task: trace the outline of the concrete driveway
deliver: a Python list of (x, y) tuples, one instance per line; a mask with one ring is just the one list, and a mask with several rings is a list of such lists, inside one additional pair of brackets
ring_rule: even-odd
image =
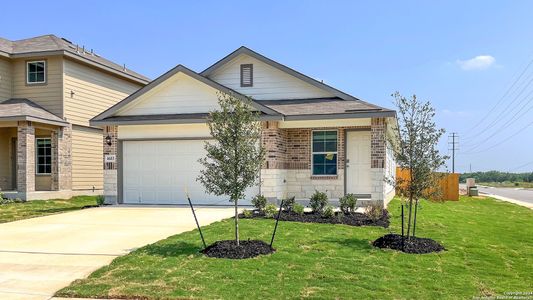
[[(160, 240), (169, 236), (194, 229), (195, 225), (190, 209), (186, 207), (139, 207), (116, 206), (81, 210), (72, 212), (0, 224), (0, 299), (50, 299), (55, 292), (76, 279), (83, 278), (100, 267), (109, 264), (114, 258), (126, 254), (139, 247)], [(213, 208), (202, 207), (196, 210), (201, 226), (232, 216), (233, 210), (229, 208)]]

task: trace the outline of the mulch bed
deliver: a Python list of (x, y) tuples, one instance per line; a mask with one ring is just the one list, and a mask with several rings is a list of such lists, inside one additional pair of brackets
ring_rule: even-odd
[[(371, 219), (367, 215), (360, 213), (345, 214), (341, 212), (336, 212), (334, 217), (326, 218), (320, 214), (311, 212), (306, 212), (302, 215), (292, 212), (282, 211), (279, 220), (284, 221), (289, 221), (309, 223), (318, 223), (341, 224), (353, 226), (380, 226), (386, 228), (390, 225), (388, 212), (384, 210), (382, 217), (376, 220)], [(266, 218), (264, 213), (256, 210), (254, 210), (251, 218)], [(239, 214), (239, 218), (246, 218), (243, 214)], [(277, 212), (274, 218), (274, 220), (277, 216)]]
[(406, 253), (421, 254), (444, 251), (445, 249), (441, 244), (431, 239), (427, 238), (411, 237), (409, 241), (407, 238), (397, 234), (388, 234), (379, 238), (373, 242), (373, 246), (380, 248), (387, 248), (401, 251)]
[(209, 246), (203, 250), (201, 252), (210, 257), (222, 258), (235, 259), (243, 259), (255, 257), (261, 255), (271, 254), (271, 253), (275, 252), (275, 248), (270, 247), (270, 245), (262, 241), (258, 240), (254, 240), (240, 241), (240, 245), (238, 247), (235, 240), (224, 240), (222, 241), (218, 241)]

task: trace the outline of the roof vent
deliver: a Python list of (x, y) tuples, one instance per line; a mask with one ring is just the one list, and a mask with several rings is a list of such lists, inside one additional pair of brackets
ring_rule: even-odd
[(241, 64), (240, 67), (240, 86), (243, 87), (252, 87), (253, 85), (253, 64)]

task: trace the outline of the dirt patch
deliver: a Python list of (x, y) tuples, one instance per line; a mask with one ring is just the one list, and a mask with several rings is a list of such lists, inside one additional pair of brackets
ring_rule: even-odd
[(435, 252), (439, 252), (445, 250), (445, 248), (437, 242), (431, 239), (427, 238), (412, 237), (408, 240), (407, 238), (397, 234), (388, 234), (384, 236), (379, 238), (373, 242), (373, 246), (380, 248), (387, 248), (400, 251), (407, 253), (422, 254)]
[[(341, 224), (353, 226), (380, 226), (386, 228), (390, 225), (388, 212), (385, 209), (382, 216), (377, 219), (372, 219), (362, 213), (357, 213), (345, 214), (341, 212), (336, 212), (334, 216), (330, 217), (324, 217), (320, 214), (311, 212), (306, 212), (302, 215), (292, 212), (282, 211), (279, 219), (282, 221), (288, 221), (310, 223), (318, 223)], [(252, 216), (248, 218), (266, 218), (264, 213), (256, 210), (254, 210)], [(247, 218), (242, 214), (238, 218)], [(275, 217), (277, 217), (276, 213)]]
[(260, 240), (256, 240), (240, 241), (240, 245), (238, 247), (235, 240), (224, 240), (222, 241), (218, 241), (209, 246), (201, 252), (207, 256), (219, 258), (238, 259), (243, 259), (255, 257), (260, 255), (264, 255), (269, 254), (275, 252), (274, 248), (270, 247), (270, 245)]

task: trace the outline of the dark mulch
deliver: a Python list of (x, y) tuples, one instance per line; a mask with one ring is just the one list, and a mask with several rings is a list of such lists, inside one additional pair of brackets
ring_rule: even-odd
[(445, 250), (443, 246), (437, 242), (431, 239), (427, 238), (411, 237), (408, 241), (407, 237), (403, 237), (397, 234), (388, 234), (379, 238), (373, 242), (373, 246), (381, 248), (387, 248), (402, 251), (407, 253), (422, 254), (435, 252), (439, 252)]
[(239, 259), (243, 259), (255, 257), (260, 255), (264, 255), (269, 254), (275, 252), (274, 248), (270, 247), (270, 245), (260, 240), (256, 240), (240, 241), (240, 245), (238, 247), (235, 240), (224, 240), (222, 241), (218, 241), (209, 246), (202, 251), (206, 256), (220, 258)]
[[(341, 224), (353, 226), (380, 226), (386, 228), (390, 225), (388, 210), (384, 210), (382, 217), (376, 220), (371, 219), (367, 215), (360, 213), (345, 214), (341, 212), (336, 212), (334, 217), (328, 218), (324, 218), (320, 213), (306, 212), (302, 215), (292, 212), (282, 211), (280, 218), (281, 221), (289, 221), (309, 223), (318, 223)], [(251, 218), (265, 218), (265, 214), (260, 211), (254, 210)], [(239, 218), (246, 218), (243, 214), (239, 214)], [(277, 212), (274, 217), (275, 219), (277, 216)]]

